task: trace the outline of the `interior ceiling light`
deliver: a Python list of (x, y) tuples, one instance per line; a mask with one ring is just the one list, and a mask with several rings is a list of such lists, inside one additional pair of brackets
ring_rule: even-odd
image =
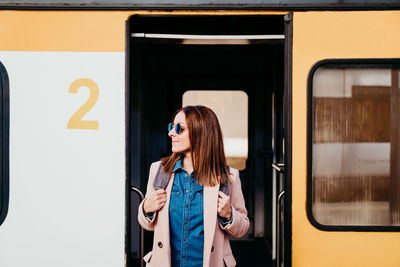
[(202, 44), (206, 45), (223, 44), (238, 44), (245, 45), (249, 44), (253, 40), (282, 40), (286, 38), (283, 34), (279, 35), (201, 35), (179, 34), (166, 34), (144, 33), (132, 33), (131, 36), (137, 38), (162, 39), (181, 40), (180, 44)]

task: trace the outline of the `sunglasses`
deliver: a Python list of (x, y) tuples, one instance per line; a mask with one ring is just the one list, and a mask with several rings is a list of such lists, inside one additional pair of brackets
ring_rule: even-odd
[(182, 133), (184, 130), (181, 125), (180, 123), (175, 124), (175, 126), (173, 123), (169, 123), (168, 126), (168, 132), (169, 132), (174, 128), (176, 134), (178, 134), (178, 135)]

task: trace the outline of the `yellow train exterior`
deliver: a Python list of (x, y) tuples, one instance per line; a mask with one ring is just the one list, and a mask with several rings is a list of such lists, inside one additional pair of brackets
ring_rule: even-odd
[[(367, 59), (400, 59), (400, 10), (356, 10), (316, 10), (279, 8), (237, 9), (224, 5), (219, 9), (203, 9), (199, 6), (192, 5), (184, 9), (117, 8), (100, 10), (96, 8), (84, 10), (51, 8), (17, 9), (4, 6), (0, 13), (0, 60), (8, 75), (10, 112), (9, 157), (10, 163), (8, 213), (0, 227), (0, 265), (4, 267), (25, 266), (127, 266), (126, 239), (126, 172), (128, 141), (126, 133), (126, 81), (127, 23), (133, 15), (182, 16), (280, 16), (291, 15), (292, 39), (285, 52), (291, 54), (289, 74), (291, 99), (291, 140), (286, 140), (291, 145), (290, 172), (291, 196), (284, 205), (291, 205), (291, 212), (284, 214), (286, 220), (290, 220), (290, 232), (280, 237), (290, 247), (285, 247), (285, 266), (302, 267), (364, 266), (400, 266), (400, 234), (397, 227), (382, 230), (344, 229), (321, 229), (312, 224), (307, 213), (307, 181), (310, 174), (308, 136), (309, 130), (309, 75), (314, 65), (324, 60)], [(86, 92), (82, 87), (90, 88)]]

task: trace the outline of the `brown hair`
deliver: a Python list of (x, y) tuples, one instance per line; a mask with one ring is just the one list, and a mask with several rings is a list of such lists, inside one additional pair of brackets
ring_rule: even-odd
[[(173, 119), (180, 111), (184, 112), (189, 133), (189, 137), (191, 148), (190, 150), (193, 162), (194, 177), (199, 184), (205, 186), (214, 186), (220, 182), (222, 184), (228, 183), (229, 177), (224, 150), (222, 134), (220, 126), (216, 115), (212, 110), (204, 106), (186, 106), (174, 112)], [(174, 167), (177, 161), (182, 158), (183, 160), (183, 154), (179, 153), (173, 153), (171, 156), (163, 158), (161, 163), (164, 169), (167, 173), (171, 174)]]

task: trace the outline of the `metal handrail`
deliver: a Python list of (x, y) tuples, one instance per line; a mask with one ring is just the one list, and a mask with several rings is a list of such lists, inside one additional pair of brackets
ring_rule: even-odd
[[(141, 267), (144, 267), (143, 255), (144, 253), (144, 231), (142, 227), (140, 227), (140, 253)], [(140, 191), (141, 190), (133, 186), (131, 187), (131, 191), (132, 191), (136, 192), (139, 196), (140, 200), (140, 202), (142, 202), (144, 198), (144, 194)]]
[(276, 216), (277, 224), (276, 243), (276, 265), (277, 267), (281, 267), (280, 254), (280, 233), (281, 211), (281, 203), (283, 199), (285, 192), (283, 189), (278, 196), (277, 201), (277, 207), (276, 212), (277, 212)]
[(280, 173), (284, 173), (284, 169), (285, 165), (284, 163), (272, 163), (272, 167), (277, 171)]

